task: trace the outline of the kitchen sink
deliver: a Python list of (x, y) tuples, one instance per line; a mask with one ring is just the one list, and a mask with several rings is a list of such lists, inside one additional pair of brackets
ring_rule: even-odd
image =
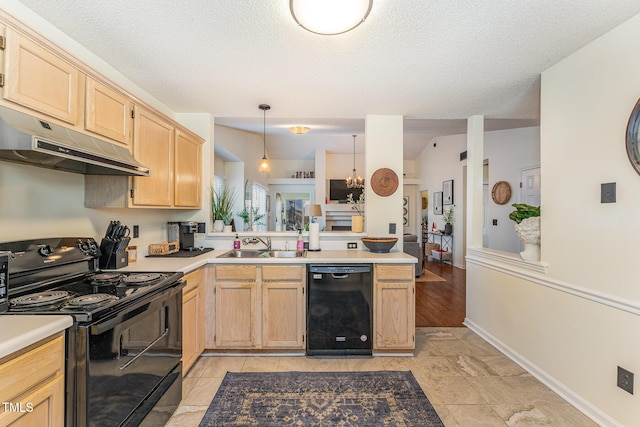
[(261, 256), (264, 257), (269, 257), (269, 252), (265, 250), (231, 250), (217, 257), (224, 258), (256, 258)]
[(268, 257), (279, 258), (287, 258), (306, 257), (306, 251), (286, 250), (274, 250), (270, 251), (264, 250), (231, 250), (217, 257), (224, 258), (254, 258), (263, 257), (270, 258)]
[(273, 250), (269, 253), (271, 257), (282, 258), (306, 257), (306, 251), (288, 250)]

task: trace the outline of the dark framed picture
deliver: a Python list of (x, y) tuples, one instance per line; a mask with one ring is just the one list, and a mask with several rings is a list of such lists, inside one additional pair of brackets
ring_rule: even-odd
[(434, 192), (434, 215), (442, 215), (443, 211), (443, 192)]
[(452, 180), (447, 180), (449, 181), (444, 181), (443, 184), (442, 189), (443, 187), (442, 196), (442, 204), (445, 205), (452, 205), (454, 200), (454, 187), (453, 185), (454, 181)]

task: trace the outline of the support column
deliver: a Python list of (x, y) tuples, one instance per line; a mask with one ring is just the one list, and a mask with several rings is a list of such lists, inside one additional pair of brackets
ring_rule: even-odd
[[(366, 139), (365, 152), (365, 228), (368, 236), (379, 237), (387, 236), (398, 237), (398, 242), (392, 251), (402, 251), (403, 243), (403, 218), (402, 213), (403, 181), (403, 116), (389, 116), (367, 115), (365, 126)], [(388, 168), (393, 170), (399, 178), (398, 188), (394, 194), (384, 197), (375, 194), (371, 187), (371, 175), (380, 168)], [(395, 234), (389, 233), (389, 223), (395, 224), (396, 230)]]
[(483, 172), (484, 152), (483, 148), (484, 136), (484, 115), (476, 115), (468, 118), (467, 129), (467, 174), (466, 223), (466, 244), (467, 248), (482, 247), (483, 243), (482, 229), (483, 225)]

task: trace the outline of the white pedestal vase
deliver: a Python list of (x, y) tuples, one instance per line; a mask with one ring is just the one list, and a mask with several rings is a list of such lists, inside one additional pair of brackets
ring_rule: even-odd
[(520, 255), (523, 260), (530, 261), (539, 261), (540, 257), (540, 217), (531, 217), (523, 220), (518, 224), (515, 224), (515, 229), (524, 248)]

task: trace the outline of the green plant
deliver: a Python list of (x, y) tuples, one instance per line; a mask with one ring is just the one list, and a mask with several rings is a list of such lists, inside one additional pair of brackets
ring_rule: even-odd
[(519, 224), (523, 220), (527, 218), (540, 216), (540, 206), (536, 207), (531, 205), (525, 204), (512, 204), (512, 206), (517, 209), (509, 214), (509, 218)]
[(360, 195), (357, 201), (354, 201), (353, 197), (353, 193), (348, 194), (347, 197), (347, 203), (351, 205), (351, 209), (357, 211), (358, 215), (362, 215), (362, 205), (365, 201), (364, 196), (364, 190)]
[(254, 208), (249, 211), (246, 207), (237, 214), (240, 218), (242, 218), (245, 224), (254, 223), (259, 224), (259, 222), (265, 215), (259, 213), (259, 208)]
[(452, 205), (449, 209), (444, 211), (443, 213), (443, 217), (442, 217), (444, 222), (449, 224), (453, 223), (454, 213), (454, 209)]
[(227, 219), (230, 224), (232, 216), (232, 208), (236, 198), (236, 195), (234, 189), (230, 187), (225, 183), (221, 191), (217, 191), (210, 187), (211, 201), (211, 212), (213, 220), (223, 220)]

